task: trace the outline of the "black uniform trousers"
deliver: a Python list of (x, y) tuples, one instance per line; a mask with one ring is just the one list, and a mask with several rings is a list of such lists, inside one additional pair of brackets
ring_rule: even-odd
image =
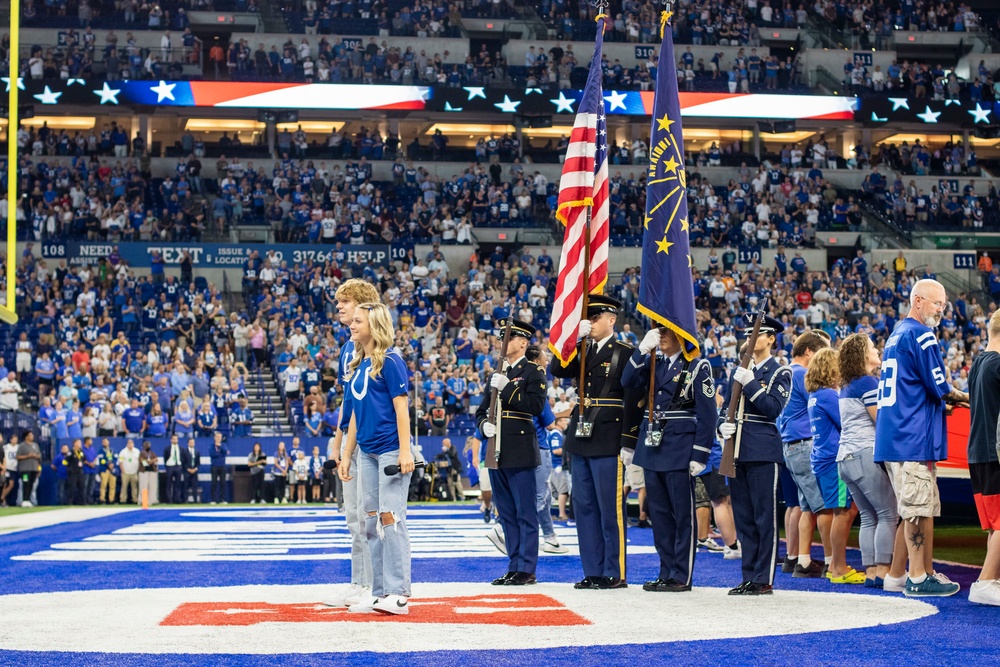
[(647, 498), (647, 509), (652, 527), (654, 543), (660, 562), (659, 578), (663, 580), (674, 579), (687, 585), (691, 584), (695, 554), (696, 521), (694, 495), (694, 481), (687, 470), (662, 472), (644, 469)]
[(773, 585), (777, 556), (777, 519), (776, 498), (779, 475), (779, 464), (772, 462), (737, 462), (736, 467), (736, 477), (731, 480), (732, 503), (737, 532), (742, 551), (742, 579), (760, 584)]
[(489, 470), (494, 500), (503, 529), (509, 563), (508, 571), (534, 574), (537, 566), (539, 542), (539, 528), (536, 504), (535, 467), (528, 468), (502, 468)]
[(574, 518), (576, 523), (581, 561), (585, 577), (606, 577), (626, 580), (625, 559), (625, 498), (623, 492), (623, 468), (618, 456), (604, 456), (596, 457), (574, 456), (571, 468)]
[(198, 472), (192, 473), (185, 471), (184, 470), (185, 482), (185, 486), (181, 502), (187, 502), (189, 492), (193, 503), (198, 503), (200, 496), (200, 485), (198, 477)]
[(184, 476), (185, 472), (181, 466), (166, 466), (166, 472), (167, 490), (166, 497), (168, 502), (178, 504), (183, 502), (184, 484)]

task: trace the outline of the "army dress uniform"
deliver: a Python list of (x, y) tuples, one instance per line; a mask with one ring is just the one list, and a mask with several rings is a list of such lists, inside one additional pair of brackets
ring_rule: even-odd
[[(687, 362), (679, 351), (669, 359), (658, 353), (655, 370), (655, 388), (652, 421), (648, 409), (644, 414), (633, 463), (643, 468), (646, 483), (647, 511), (651, 520), (655, 546), (660, 562), (658, 579), (645, 583), (644, 590), (667, 592), (690, 591), (696, 547), (697, 526), (694, 492), (693, 462), (705, 467), (713, 445), (718, 414), (715, 402), (715, 389), (709, 362), (701, 357)], [(636, 349), (625, 368), (622, 380), (624, 386), (641, 390), (648, 400), (650, 355)]]
[[(536, 501), (535, 468), (540, 464), (540, 454), (534, 422), (534, 418), (542, 413), (546, 399), (546, 379), (539, 367), (522, 356), (504, 372), (509, 381), (499, 392), (496, 444), (496, 456), (489, 448), (486, 462), (495, 502), (504, 533), (509, 562), (507, 574), (492, 583), (499, 585), (514, 585), (533, 582), (538, 559), (539, 529)], [(530, 339), (536, 330), (531, 325), (515, 319), (512, 324), (511, 335)], [(476, 422), (481, 434), (488, 415), (490, 400), (483, 400), (476, 412)]]
[[(792, 371), (770, 356), (762, 363), (751, 368), (755, 378), (745, 384), (735, 415), (736, 423), (735, 443), (736, 475), (731, 482), (731, 494), (735, 523), (742, 550), (742, 584), (730, 593), (737, 596), (748, 582), (769, 587), (773, 585), (778, 548), (776, 497), (778, 479), (783, 458), (782, 440), (776, 422), (791, 394)], [(783, 331), (782, 322), (766, 316), (760, 330), (762, 334), (774, 335)], [(745, 318), (747, 335), (752, 331), (754, 315), (748, 313)]]
[[(584, 409), (583, 418), (575, 409), (565, 436), (564, 451), (571, 453), (572, 504), (578, 536), (584, 579), (575, 585), (581, 589), (615, 588), (624, 586), (626, 581), (626, 523), (623, 470), (619, 457), (622, 447), (635, 448), (641, 416), (637, 398), (622, 386), (621, 376), (635, 348), (620, 341), (613, 335), (603, 341), (583, 341), (580, 345), (590, 344), (586, 356), (585, 386), (577, 390)], [(580, 380), (580, 354), (565, 366), (553, 357), (549, 369), (553, 377)], [(617, 313), (621, 305), (616, 299), (599, 295), (590, 295), (588, 316), (594, 317), (604, 312)]]

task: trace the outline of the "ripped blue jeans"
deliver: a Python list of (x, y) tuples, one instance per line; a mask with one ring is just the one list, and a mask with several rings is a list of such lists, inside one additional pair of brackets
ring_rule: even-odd
[[(383, 467), (398, 464), (399, 449), (379, 455), (360, 452), (358, 456), (363, 497), (362, 504), (365, 514), (365, 527), (372, 568), (372, 595), (379, 598), (388, 595), (410, 596), (411, 584), (411, 556), (409, 539), (405, 521), (407, 500), (411, 474), (384, 475)], [(384, 519), (382, 515), (391, 515), (391, 520)]]

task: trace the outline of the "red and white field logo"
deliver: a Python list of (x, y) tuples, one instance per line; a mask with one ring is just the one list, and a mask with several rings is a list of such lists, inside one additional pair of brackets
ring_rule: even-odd
[[(313, 585), (75, 591), (0, 596), (0, 609), (17, 623), (0, 624), (0, 650), (178, 654), (266, 654), (456, 650), (524, 649), (601, 644), (648, 643), (746, 637), (847, 629), (911, 621), (937, 612), (934, 606), (901, 597), (786, 591), (765, 598), (739, 599), (728, 598), (724, 589), (697, 588), (691, 593), (672, 595), (645, 593), (637, 586), (615, 591), (576, 591), (568, 584), (542, 584), (515, 591), (477, 583), (414, 584), (409, 615), (354, 614), (318, 603), (336, 587)], [(115, 632), (53, 633), (53, 627), (74, 627), (83, 619), (100, 619), (102, 627), (128, 628), (128, 642)], [(386, 624), (392, 624), (391, 642), (386, 642)], [(277, 637), (295, 638), (293, 642), (273, 641)]]
[(277, 604), (262, 602), (227, 602), (183, 603), (161, 622), (160, 626), (247, 626), (265, 623), (367, 623), (472, 624), (526, 627), (548, 627), (590, 625), (589, 621), (549, 595), (537, 594), (517, 595), (485, 595), (433, 598), (425, 600), (413, 599), (409, 615), (359, 614), (350, 612), (345, 608), (332, 608), (319, 604)]

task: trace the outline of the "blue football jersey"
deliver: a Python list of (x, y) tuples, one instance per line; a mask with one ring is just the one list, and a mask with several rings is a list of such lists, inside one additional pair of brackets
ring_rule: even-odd
[(808, 409), (808, 393), (805, 388), (804, 380), (807, 369), (799, 364), (792, 364), (788, 367), (792, 370), (791, 390), (789, 399), (778, 419), (778, 426), (783, 442), (788, 443), (812, 437)]
[(930, 328), (912, 318), (906, 318), (899, 322), (886, 343), (882, 361), (878, 393), (878, 415), (876, 423), (875, 461), (939, 461), (947, 458), (947, 442), (945, 429), (943, 397), (950, 392), (936, 336)]

